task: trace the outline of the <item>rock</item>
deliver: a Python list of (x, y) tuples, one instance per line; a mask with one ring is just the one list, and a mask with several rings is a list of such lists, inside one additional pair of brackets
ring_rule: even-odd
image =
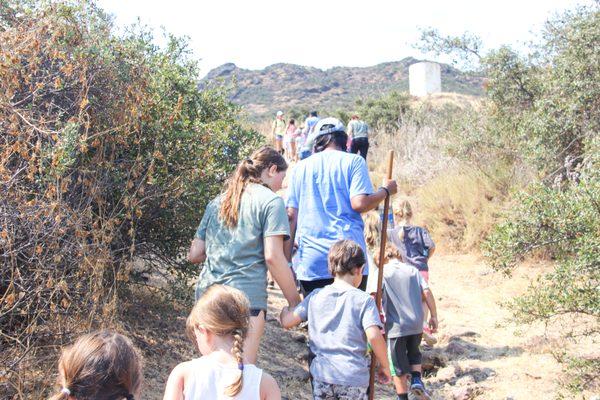
[(293, 340), (300, 343), (306, 343), (307, 341), (307, 339), (305, 335), (299, 333), (296, 333), (292, 334), (292, 340)]
[(472, 386), (462, 386), (458, 387), (455, 387), (452, 391), (452, 396), (453, 400), (467, 400), (471, 399), (474, 393), (474, 390)]
[(435, 377), (438, 381), (445, 382), (454, 380), (461, 372), (461, 370), (459, 366), (451, 365), (450, 366), (443, 368), (439, 369), (435, 376)]
[(460, 343), (457, 341), (450, 341), (446, 347), (445, 351), (449, 354), (451, 355), (458, 356), (464, 355), (469, 353), (469, 349), (464, 344)]
[(445, 367), (448, 362), (448, 357), (444, 354), (443, 354), (442, 350), (438, 348), (432, 349), (422, 349), (422, 367), (424, 371), (430, 371), (441, 367)]
[(471, 375), (465, 375), (458, 379), (455, 384), (457, 386), (469, 386), (475, 384), (476, 382), (475, 378)]

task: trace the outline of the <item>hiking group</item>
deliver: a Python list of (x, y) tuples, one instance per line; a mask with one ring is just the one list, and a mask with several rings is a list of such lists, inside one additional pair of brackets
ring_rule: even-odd
[[(318, 119), (312, 112), (302, 128), (285, 129), (285, 123), (274, 123), (274, 134), (278, 136), (275, 148), (264, 146), (240, 162), (223, 192), (207, 205), (187, 256), (191, 263), (203, 263), (196, 289), (196, 302), (187, 319), (187, 332), (202, 356), (180, 364), (172, 370), (166, 385), (163, 399), (281, 399), (280, 389), (275, 379), (256, 366), (260, 341), (265, 329), (267, 309), (267, 270), (278, 284), (288, 305), (281, 310), (280, 323), (286, 330), (307, 321), (309, 340), (309, 368), (314, 399), (368, 399), (370, 350), (378, 363), (377, 375), (381, 383), (393, 382), (399, 399), (407, 399), (410, 392), (417, 398), (428, 398), (421, 376), (421, 339), (425, 327), (430, 334), (437, 330), (437, 315), (434, 298), (428, 285), (428, 260), (435, 248), (426, 230), (410, 224), (412, 212), (407, 201), (399, 203), (398, 224), (387, 232), (390, 242), (386, 243), (383, 260), (378, 260), (381, 231), (379, 214), (375, 211), (381, 202), (398, 191), (395, 180), (386, 180), (378, 190), (373, 190), (366, 163), (368, 147), (367, 129), (355, 123), (348, 128), (356, 135), (349, 138), (345, 126), (335, 118)], [(115, 332), (102, 331), (83, 336), (63, 352), (59, 365), (60, 392), (52, 399), (132, 399), (139, 396), (141, 388), (141, 358), (129, 339)], [(292, 132), (298, 162), (290, 175), (285, 202), (277, 193), (282, 188), (288, 165), (282, 154), (284, 135)], [(376, 262), (383, 262), (383, 310), (378, 310), (373, 295), (377, 287)], [(349, 139), (360, 155), (347, 152)], [(279, 112), (276, 121), (284, 121)]]

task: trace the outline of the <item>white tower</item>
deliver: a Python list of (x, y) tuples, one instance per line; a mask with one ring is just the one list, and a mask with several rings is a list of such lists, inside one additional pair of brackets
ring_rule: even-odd
[(441, 69), (438, 63), (425, 61), (413, 64), (409, 66), (409, 90), (411, 95), (421, 97), (434, 93), (441, 93)]

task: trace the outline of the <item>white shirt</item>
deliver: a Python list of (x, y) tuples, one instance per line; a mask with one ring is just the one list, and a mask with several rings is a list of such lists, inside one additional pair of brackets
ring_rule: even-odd
[(209, 355), (192, 360), (192, 371), (191, 379), (187, 381), (184, 390), (184, 396), (185, 400), (200, 400), (204, 399), (219, 400), (260, 400), (260, 385), (262, 377), (262, 370), (251, 364), (244, 364), (242, 391), (234, 398), (224, 395), (225, 389), (236, 380), (239, 370), (237, 366), (233, 364), (222, 364)]

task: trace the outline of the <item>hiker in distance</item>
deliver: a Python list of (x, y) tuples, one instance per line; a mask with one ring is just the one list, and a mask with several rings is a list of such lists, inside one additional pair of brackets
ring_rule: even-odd
[(319, 119), (317, 111), (311, 111), (309, 115), (306, 119), (304, 123), (304, 129), (302, 133), (304, 138), (302, 146), (299, 150), (299, 156), (301, 160), (302, 160), (308, 157), (312, 154), (314, 141), (314, 130), (316, 125), (320, 119)]
[[(361, 214), (373, 209), (388, 196), (397, 193), (397, 186), (395, 180), (388, 180), (377, 191), (373, 190), (366, 163), (362, 157), (345, 152), (347, 135), (343, 124), (337, 118), (326, 118), (319, 121), (314, 128), (314, 154), (308, 158), (299, 162), (290, 177), (287, 200), (287, 209), (290, 220), (292, 239), (286, 243), (286, 256), (290, 259), (295, 236), (298, 247), (298, 255), (299, 263), (296, 270), (297, 277), (305, 296), (317, 288), (323, 287), (333, 282), (333, 278), (328, 269), (327, 255), (332, 245), (340, 239), (350, 239), (357, 243), (365, 253), (366, 248)], [(364, 278), (359, 287), (364, 290), (369, 269), (365, 267), (363, 271)]]
[(188, 259), (193, 263), (204, 263), (196, 288), (196, 299), (200, 298), (205, 291), (213, 284), (220, 284), (240, 289), (250, 300), (250, 323), (243, 350), (245, 362), (255, 364), (260, 341), (264, 331), (267, 307), (267, 268), (280, 287), (290, 307), (294, 307), (300, 300), (293, 276), (284, 253), (284, 242), (290, 238), (289, 224), (283, 200), (275, 192), (280, 189), (287, 170), (287, 165), (282, 155), (272, 147), (264, 146), (255, 151), (249, 158), (241, 161), (232, 177), (228, 181), (225, 191), (208, 204), (197, 231), (189, 252)]
[(275, 119), (272, 124), (272, 131), (271, 133), (273, 137), (275, 145), (275, 149), (281, 154), (283, 153), (283, 141), (286, 129), (286, 123), (283, 117), (283, 111), (277, 111)]
[(369, 143), (368, 139), (369, 129), (368, 125), (365, 121), (361, 120), (357, 114), (353, 114), (349, 123), (347, 132), (351, 143), (349, 147), (349, 151), (355, 154), (359, 154), (366, 160), (369, 147)]

